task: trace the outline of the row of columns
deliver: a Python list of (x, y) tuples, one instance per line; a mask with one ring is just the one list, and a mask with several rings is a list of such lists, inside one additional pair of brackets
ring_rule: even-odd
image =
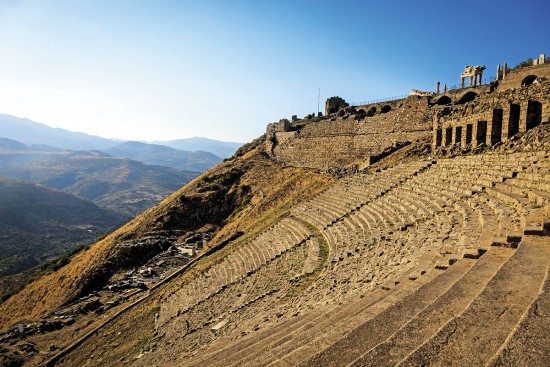
[[(481, 85), (482, 83), (482, 72), (480, 72), (480, 73), (472, 75), (469, 76), (469, 86), (474, 86)], [(466, 77), (465, 76), (461, 76), (461, 88), (463, 88), (465, 87), (465, 83), (464, 82)]]

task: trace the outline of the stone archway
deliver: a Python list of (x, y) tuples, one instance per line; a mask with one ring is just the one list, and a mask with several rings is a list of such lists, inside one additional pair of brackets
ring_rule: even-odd
[(535, 75), (529, 75), (522, 80), (521, 85), (522, 86), (528, 86), (532, 84), (537, 78), (537, 76)]
[(389, 105), (384, 105), (381, 109), (381, 113), (386, 113), (392, 110), (392, 107)]
[(439, 105), (448, 105), (452, 103), (452, 99), (448, 96), (442, 96), (435, 102)]
[(472, 91), (469, 91), (461, 96), (459, 100), (456, 102), (459, 104), (463, 104), (474, 100), (478, 95), (478, 94)]

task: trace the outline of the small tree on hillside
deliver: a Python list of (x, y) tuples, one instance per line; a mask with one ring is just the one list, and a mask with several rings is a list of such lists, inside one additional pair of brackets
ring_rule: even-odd
[(533, 60), (532, 58), (528, 58), (527, 60), (522, 61), (513, 68), (515, 70), (521, 68), (528, 67), (533, 65)]

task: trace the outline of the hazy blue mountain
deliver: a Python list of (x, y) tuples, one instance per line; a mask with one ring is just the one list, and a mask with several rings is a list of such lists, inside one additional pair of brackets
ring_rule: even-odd
[(44, 144), (32, 144), (28, 147), (31, 151), (44, 152), (61, 152), (67, 149), (65, 149)]
[(53, 128), (43, 124), (28, 119), (2, 114), (0, 114), (0, 136), (19, 141), (28, 145), (35, 144), (41, 144), (68, 149), (90, 150), (97, 149), (105, 149), (121, 143), (119, 142), (78, 132), (74, 132), (59, 128)]
[(48, 151), (44, 152), (30, 151), (4, 151), (0, 149), (0, 175), (43, 184), (48, 186), (93, 202), (102, 207), (117, 211), (125, 215), (134, 216), (155, 204), (197, 176), (197, 172), (183, 171), (167, 167), (146, 164), (125, 158), (113, 157), (104, 152), (96, 151)]
[(0, 150), (7, 151), (28, 151), (29, 149), (26, 145), (18, 141), (12, 139), (4, 138), (0, 137)]
[(195, 151), (189, 151), (177, 149), (163, 145), (142, 143), (144, 142), (129, 141), (103, 151), (113, 156), (124, 157), (140, 161), (149, 164), (165, 166), (190, 171), (203, 172), (220, 163), (222, 159), (211, 153), (199, 150)]
[(210, 152), (221, 158), (227, 158), (233, 155), (236, 150), (244, 144), (242, 143), (228, 142), (210, 139), (202, 137), (192, 137), (166, 141), (158, 141), (153, 143), (165, 145), (177, 149), (192, 151), (201, 150)]
[(109, 232), (126, 222), (130, 218), (113, 211), (101, 208), (89, 201), (38, 184), (17, 180), (0, 176), (0, 276), (18, 272), (36, 265), (46, 260), (56, 257), (78, 245), (94, 242), (101, 235)]

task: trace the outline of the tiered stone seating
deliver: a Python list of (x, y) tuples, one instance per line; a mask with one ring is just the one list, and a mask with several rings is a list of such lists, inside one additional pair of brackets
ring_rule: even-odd
[(181, 328), (174, 328), (172, 324), (163, 330), (170, 339), (186, 339), (183, 343), (188, 348), (182, 348), (181, 352), (193, 353), (197, 345), (206, 340), (212, 340), (217, 336), (212, 334), (211, 327), (225, 320), (224, 328), (231, 329), (249, 320), (259, 312), (265, 313), (272, 308), (273, 298), (279, 299), (292, 289), (289, 280), (296, 279), (304, 275), (304, 268), (308, 255), (308, 247), (305, 242), (300, 245), (289, 250), (248, 276), (225, 286), (219, 291), (210, 295), (179, 314), (171, 315), (178, 318), (178, 325), (186, 325), (183, 334)]
[(203, 274), (197, 277), (190, 283), (170, 296), (166, 303), (171, 305), (165, 308), (165, 312), (160, 313), (160, 322), (168, 321), (173, 314), (184, 312), (192, 306), (218, 292), (228, 285), (236, 282), (252, 273), (273, 259), (309, 238), (311, 234), (305, 227), (298, 222), (289, 218), (285, 218), (269, 230), (265, 231), (252, 241), (241, 246), (229, 254), (220, 262), (214, 265)]
[[(514, 252), (509, 249), (496, 249), (482, 257), (477, 263), (473, 260), (463, 259), (437, 278), (421, 287), (418, 291), (404, 297), (380, 314), (361, 325), (321, 353), (308, 360), (303, 364), (312, 366), (329, 365), (331, 361), (338, 361), (338, 365), (346, 365), (354, 363), (355, 365), (390, 366), (398, 365), (399, 361), (424, 342), (455, 315), (466, 308)], [(358, 351), (356, 347), (360, 342), (363, 348)]]
[[(306, 202), (295, 207), (292, 211), (293, 215), (321, 228), (324, 228), (351, 211), (357, 209), (369, 201), (381, 195), (391, 188), (399, 184), (401, 181), (411, 177), (432, 164), (430, 161), (421, 161), (412, 163), (398, 169), (394, 167), (375, 174), (359, 174), (343, 179), (332, 187), (326, 190), (314, 198)], [(364, 189), (368, 186), (368, 190)]]
[[(538, 294), (550, 265), (550, 249), (544, 236), (549, 232), (550, 190), (548, 155), (544, 153), (519, 153), (515, 154), (494, 154), (446, 159), (433, 164), (405, 165), (370, 175), (361, 174), (346, 178), (316, 197), (293, 209), (292, 215), (313, 225), (326, 241), (330, 251), (323, 269), (301, 293), (294, 294), (285, 305), (268, 304), (270, 297), (291, 293), (290, 279), (313, 273), (320, 265), (318, 241), (312, 234), (302, 233), (304, 239), (289, 265), (271, 273), (271, 268), (287, 257), (281, 256), (269, 261), (274, 255), (255, 256), (256, 246), (250, 246), (239, 274), (263, 263), (267, 265), (225, 288), (224, 298), (232, 294), (246, 295), (241, 303), (225, 303), (215, 309), (229, 310), (232, 317), (227, 334), (220, 337), (203, 335), (204, 340), (217, 340), (207, 350), (194, 347), (208, 345), (209, 341), (193, 344), (194, 357), (181, 361), (181, 365), (216, 366), (268, 365), (272, 366), (369, 365), (383, 366), (436, 364), (449, 365), (458, 360), (467, 365), (478, 365), (490, 360), (503, 364), (520, 348), (511, 336), (521, 337), (526, 330), (542, 320), (534, 313), (526, 313), (536, 299), (548, 298), (544, 293)], [(221, 318), (205, 311), (210, 323), (218, 322)], [(495, 299), (507, 298), (495, 307)], [(295, 226), (300, 221), (290, 219)], [(465, 356), (465, 349), (473, 352)]]
[[(474, 300), (463, 311), (454, 313), (455, 317), (450, 318), (423, 343), (418, 343), (416, 348), (399, 363), (400, 366), (417, 366), (427, 363), (437, 365), (451, 365), (459, 358), (464, 365), (481, 365), (488, 361), (498, 352), (500, 347), (513, 338), (507, 339), (521, 320), (521, 316), (530, 305), (531, 301), (538, 297), (540, 288), (550, 263), (550, 248), (545, 240), (540, 238), (536, 239), (528, 236), (510, 259), (500, 267), (498, 272), (482, 289)], [(452, 303), (450, 299), (445, 299), (443, 294), (441, 305)], [(464, 281), (457, 284), (463, 286)], [(464, 354), (463, 351), (472, 351)], [(494, 301), (499, 298), (501, 302)], [(439, 309), (437, 313), (442, 314)]]

